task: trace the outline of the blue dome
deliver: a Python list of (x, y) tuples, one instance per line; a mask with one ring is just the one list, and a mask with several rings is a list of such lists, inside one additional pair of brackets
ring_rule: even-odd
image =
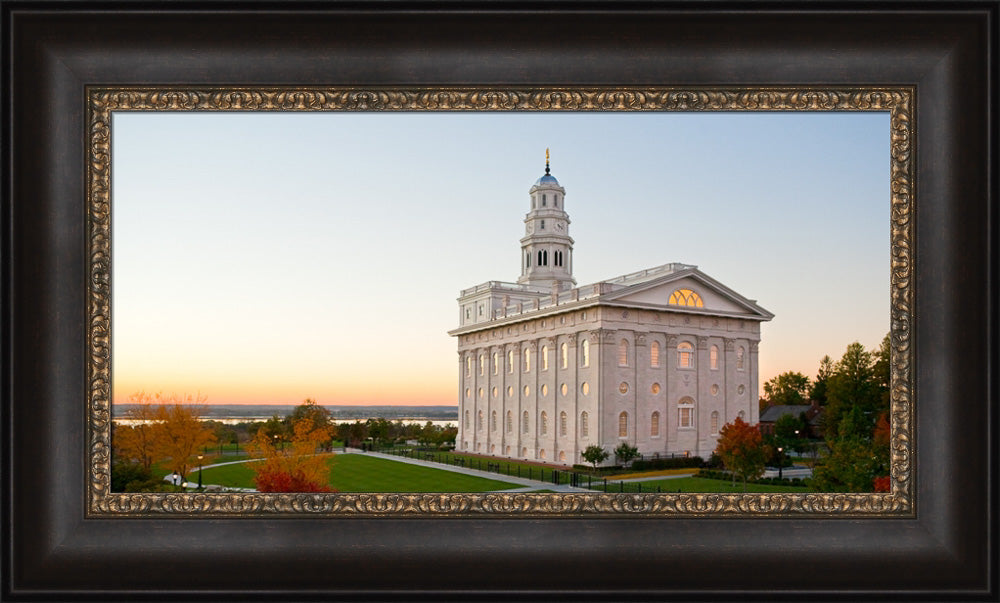
[(545, 184), (549, 184), (559, 186), (559, 184), (556, 178), (547, 173), (538, 179), (535, 183), (536, 186)]

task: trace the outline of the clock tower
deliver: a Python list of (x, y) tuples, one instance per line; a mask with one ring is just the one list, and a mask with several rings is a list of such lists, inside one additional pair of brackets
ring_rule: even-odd
[(572, 288), (577, 283), (572, 275), (572, 252), (574, 240), (567, 234), (570, 221), (564, 207), (565, 190), (550, 173), (549, 150), (546, 148), (546, 159), (545, 174), (539, 178), (529, 190), (530, 210), (525, 217), (525, 236), (520, 240), (522, 249), (521, 262), (522, 273), (517, 282), (543, 288), (555, 288), (560, 291)]

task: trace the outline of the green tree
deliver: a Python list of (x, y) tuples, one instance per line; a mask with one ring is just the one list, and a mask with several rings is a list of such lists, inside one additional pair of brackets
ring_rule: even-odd
[(747, 479), (755, 479), (764, 473), (766, 453), (763, 443), (762, 435), (757, 426), (750, 425), (737, 417), (733, 423), (728, 423), (720, 429), (716, 452), (727, 469), (732, 472), (734, 479), (738, 476), (742, 479), (745, 492)]
[(620, 464), (627, 465), (632, 460), (638, 457), (639, 455), (637, 447), (631, 445), (626, 442), (621, 442), (614, 450), (615, 457)]
[(595, 470), (596, 470), (598, 464), (605, 461), (609, 457), (609, 453), (602, 447), (595, 445), (589, 445), (584, 451), (582, 455), (584, 460), (592, 464)]
[(833, 372), (833, 362), (829, 355), (825, 355), (820, 361), (820, 365), (816, 377), (811, 386), (809, 392), (809, 398), (815, 401), (821, 405), (825, 405), (827, 400), (827, 384), (830, 376)]
[(822, 464), (815, 469), (811, 486), (818, 491), (837, 491), (864, 492), (873, 490), (873, 479), (878, 476), (881, 466), (880, 462), (873, 449), (870, 430), (865, 436), (866, 417), (860, 407), (854, 407), (842, 415), (837, 437), (827, 440), (829, 452)]
[[(804, 427), (802, 419), (792, 414), (785, 414), (778, 418), (775, 424), (773, 434), (764, 439), (768, 449), (768, 463), (774, 465), (781, 464), (786, 467), (792, 463), (788, 455), (791, 450), (795, 450), (801, 452), (805, 450)], [(778, 452), (779, 447), (784, 452)]]
[[(840, 430), (846, 426), (856, 430), (857, 435), (869, 438), (879, 414), (882, 410), (883, 392), (875, 371), (875, 358), (873, 353), (865, 350), (861, 343), (855, 342), (848, 346), (842, 358), (836, 365), (827, 382), (827, 403), (824, 415), (826, 435), (828, 440), (836, 439), (842, 435)], [(855, 408), (860, 411), (860, 417), (857, 421), (843, 422), (844, 415)]]
[(773, 405), (800, 405), (806, 403), (810, 382), (808, 377), (799, 372), (788, 371), (775, 376), (763, 384), (764, 396), (760, 399), (761, 410)]

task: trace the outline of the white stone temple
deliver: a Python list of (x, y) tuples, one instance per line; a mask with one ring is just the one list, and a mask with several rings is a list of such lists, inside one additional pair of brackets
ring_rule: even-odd
[(753, 424), (758, 423), (758, 346), (761, 322), (774, 318), (771, 313), (690, 265), (670, 263), (578, 287), (573, 276), (573, 240), (569, 235), (570, 220), (565, 208), (565, 190), (550, 172), (547, 150), (545, 173), (529, 190), (530, 206), (521, 243), (521, 274), (516, 283), (491, 281), (460, 291), (458, 328), (448, 333), (458, 338), (459, 372), (459, 427), (456, 451), (568, 465), (583, 463), (582, 452), (595, 443), (611, 453), (608, 463), (614, 462), (613, 449), (625, 440), (645, 456), (696, 455), (706, 458), (715, 450), (719, 428), (738, 417)]

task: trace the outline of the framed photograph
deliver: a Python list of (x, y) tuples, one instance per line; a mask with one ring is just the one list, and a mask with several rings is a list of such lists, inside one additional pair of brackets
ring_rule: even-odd
[[(995, 89), (987, 76), (996, 3), (956, 11), (458, 9), (433, 4), (404, 11), (326, 6), (322, 11), (87, 11), (85, 2), (56, 10), (5, 9), (10, 118), (5, 452), (5, 597), (87, 597), (95, 593), (256, 598), (961, 596), (986, 600), (997, 594), (989, 496), (995, 490)], [(112, 402), (142, 371), (132, 370), (139, 355), (149, 367), (181, 366), (183, 360), (225, 374), (226, 361), (242, 357), (220, 343), (243, 339), (244, 361), (228, 377), (251, 388), (257, 360), (278, 373), (310, 362), (290, 349), (314, 339), (317, 360), (336, 342), (367, 342), (396, 365), (392, 314), (423, 315), (427, 325), (443, 307), (460, 354), (456, 446), (467, 452), (569, 463), (583, 461), (582, 448), (565, 443), (593, 431), (623, 437), (649, 431), (646, 446), (664, 432), (690, 439), (685, 454), (709, 454), (715, 440), (706, 436), (741, 411), (755, 423), (760, 323), (774, 318), (764, 297), (795, 298), (796, 329), (868, 330), (881, 319), (890, 379), (886, 416), (888, 477), (884, 493), (137, 493), (110, 490)], [(604, 227), (578, 227), (602, 244), (589, 258), (610, 271), (616, 249), (640, 246), (627, 258), (659, 257), (642, 240), (719, 238), (725, 285), (685, 254), (576, 281), (586, 263), (566, 232), (576, 193), (546, 152), (542, 175), (540, 131), (569, 144), (567, 174), (608, 171), (657, 191), (639, 209), (594, 214)], [(495, 172), (536, 153), (537, 173), (521, 207), (509, 200), (522, 232), (512, 231), (510, 262), (496, 260)], [(661, 383), (619, 376), (631, 362), (666, 363), (691, 372), (668, 373), (663, 392), (678, 399), (663, 415), (636, 404), (618, 409), (636, 388), (660, 395)], [(617, 366), (549, 383), (540, 375), (550, 362), (590, 368), (577, 333), (545, 332), (546, 320), (599, 320), (582, 331), (597, 363), (616, 356)], [(702, 182), (737, 182), (677, 195), (682, 208), (664, 212), (663, 172), (700, 173)], [(535, 382), (488, 380), (503, 356)], [(732, 366), (717, 409), (706, 365)], [(190, 352), (167, 361), (151, 324)], [(518, 401), (517, 427), (546, 437), (516, 438), (502, 396)], [(319, 269), (334, 273), (323, 286), (310, 258), (344, 255)], [(662, 313), (652, 298), (661, 288), (677, 307)], [(819, 336), (784, 345), (809, 355)], [(334, 314), (375, 326), (362, 335)], [(95, 558), (122, 570), (107, 574), (91, 571)], [(391, 279), (410, 297), (391, 304)], [(572, 398), (574, 406), (547, 405), (546, 396)], [(444, 276), (484, 273), (456, 286)], [(346, 299), (352, 288), (359, 307), (321, 301)], [(307, 284), (305, 306), (289, 290)], [(262, 40), (247, 32), (266, 21)], [(493, 274), (506, 262), (518, 275)], [(412, 380), (401, 370), (384, 382)], [(416, 338), (395, 346), (428, 347)]]

